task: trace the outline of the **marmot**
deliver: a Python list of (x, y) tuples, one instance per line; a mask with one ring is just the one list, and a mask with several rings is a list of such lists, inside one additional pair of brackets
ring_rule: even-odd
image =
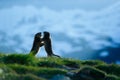
[(32, 55), (34, 55), (35, 56), (39, 50), (40, 47), (44, 45), (44, 43), (42, 43), (41, 32), (35, 34), (33, 43), (32, 48), (29, 54)]
[(48, 57), (50, 56), (54, 56), (61, 57), (59, 56), (54, 54), (52, 49), (52, 45), (50, 35), (50, 33), (46, 31), (42, 33), (44, 33), (44, 38), (43, 36), (42, 41), (44, 41), (44, 47)]

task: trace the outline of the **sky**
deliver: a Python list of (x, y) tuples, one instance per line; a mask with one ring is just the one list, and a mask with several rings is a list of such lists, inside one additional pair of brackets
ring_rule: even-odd
[[(117, 60), (117, 62), (120, 62), (119, 56), (119, 52), (111, 51), (111, 47), (110, 50), (105, 49), (105, 51), (103, 48), (107, 46), (112, 47), (116, 47), (116, 43), (120, 43), (120, 37), (118, 37), (118, 35), (120, 31), (119, 24), (120, 14), (120, 10), (119, 5), (120, 7), (120, 1), (118, 0), (0, 0), (0, 42), (1, 40), (0, 49), (2, 51), (13, 52), (13, 51), (25, 53), (29, 52), (32, 45), (31, 43), (33, 39), (34, 34), (39, 31), (42, 31), (47, 30), (51, 32), (52, 36), (53, 45), (53, 49), (57, 52), (54, 53), (58, 53), (65, 56), (70, 57), (86, 58), (86, 56), (90, 56), (90, 58), (95, 56), (99, 57), (99, 55), (105, 57), (105, 59), (115, 60)], [(102, 48), (104, 50), (100, 52), (102, 53), (101, 54), (97, 54), (97, 49), (98, 51)], [(112, 54), (114, 52), (117, 54), (116, 55)], [(110, 58), (114, 56), (115, 59)], [(72, 54), (76, 52), (76, 55)], [(40, 55), (41, 57), (41, 51), (40, 53), (39, 51)], [(76, 35), (79, 34), (80, 32), (80, 35)]]
[(104, 8), (108, 7), (114, 4), (115, 3), (116, 3), (120, 0), (0, 0), (0, 8), (9, 8), (13, 6), (23, 6), (32, 5), (38, 7), (38, 8), (43, 7), (47, 7), (55, 10), (74, 9), (80, 9), (93, 11), (96, 10), (100, 10)]

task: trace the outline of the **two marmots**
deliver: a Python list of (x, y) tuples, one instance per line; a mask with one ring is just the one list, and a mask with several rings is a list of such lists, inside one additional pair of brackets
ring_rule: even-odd
[(42, 33), (44, 33), (43, 39), (41, 33), (42, 32), (40, 32), (36, 34), (35, 35), (32, 48), (30, 52), (30, 55), (34, 55), (35, 56), (39, 50), (40, 47), (44, 46), (45, 50), (47, 54), (47, 56), (54, 56), (61, 57), (59, 56), (54, 54), (52, 49), (52, 45), (50, 35), (50, 33), (46, 31)]

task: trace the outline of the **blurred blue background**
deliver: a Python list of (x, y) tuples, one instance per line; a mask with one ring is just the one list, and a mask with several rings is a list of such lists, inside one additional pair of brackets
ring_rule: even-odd
[[(51, 33), (51, 37), (53, 46), (54, 53), (60, 55), (64, 57), (79, 59), (84, 60), (89, 60), (93, 59), (93, 60), (97, 59), (102, 60), (109, 63), (115, 63), (120, 64), (120, 11), (120, 1), (118, 0), (0, 0), (0, 52), (7, 53), (23, 53), (28, 54), (32, 46), (33, 38), (34, 38), (34, 34), (38, 32), (48, 31)], [(39, 57), (46, 56), (46, 54), (43, 47), (42, 47), (37, 55)]]

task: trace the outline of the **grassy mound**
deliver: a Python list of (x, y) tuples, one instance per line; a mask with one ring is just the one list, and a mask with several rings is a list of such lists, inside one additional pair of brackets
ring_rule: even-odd
[[(101, 61), (97, 60), (93, 60), (83, 61), (66, 58), (47, 57), (38, 58), (25, 54), (0, 54), (0, 80), (52, 80), (52, 78), (56, 75), (63, 75), (71, 78), (71, 80), (77, 80), (81, 79), (86, 80), (120, 80), (120, 65), (112, 64), (107, 64)], [(85, 77), (85, 79), (83, 75), (87, 76)], [(73, 74), (68, 74), (68, 73), (72, 73)], [(93, 78), (94, 76), (94, 79)], [(99, 79), (98, 78), (99, 76)]]

